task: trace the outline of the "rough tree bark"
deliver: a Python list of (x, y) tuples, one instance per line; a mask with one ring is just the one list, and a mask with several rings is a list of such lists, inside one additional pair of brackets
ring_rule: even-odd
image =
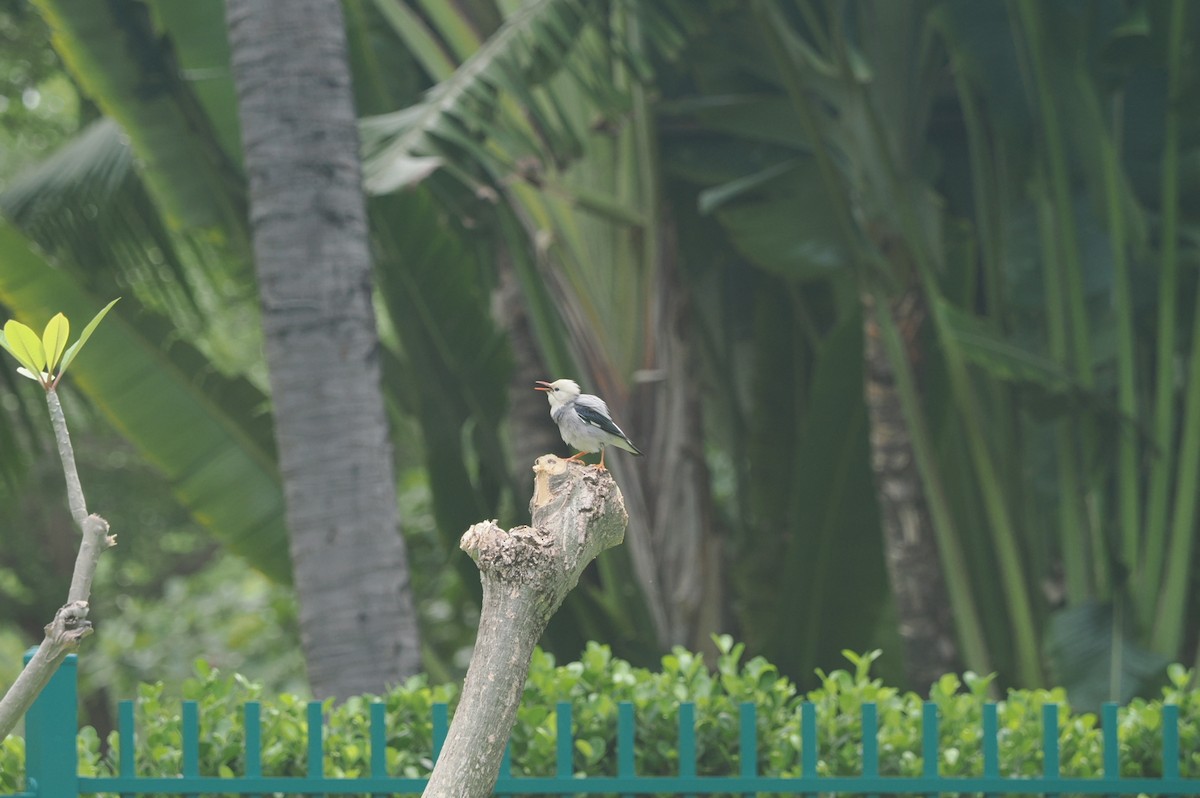
[(273, 406), (304, 648), (312, 687), (316, 696), (345, 696), (378, 691), (419, 670), (419, 642), (403, 544), (399, 535), (391, 447), (381, 391), (377, 333), (371, 299), (371, 265), (357, 131), (341, 6), (338, 0), (227, 0), (227, 18), (250, 198), (251, 220)]
[[(932, 522), (892, 367), (880, 339), (873, 296), (863, 292), (865, 393), (870, 422), (870, 450), (885, 546), (886, 563), (899, 620), (899, 633), (903, 642), (907, 679), (918, 689), (925, 690), (943, 674), (961, 669), (948, 594), (943, 577)], [(924, 301), (916, 290), (909, 290), (890, 302), (884, 312), (891, 314), (904, 339), (909, 362), (919, 363), (918, 333), (925, 317)]]
[(603, 550), (622, 542), (628, 518), (620, 491), (609, 472), (544, 454), (535, 465), (535, 489), (531, 504), (532, 526), (502, 531), (494, 521), (475, 524), (463, 535), (460, 546), (472, 556), (480, 570), (483, 594), (479, 631), (460, 701), (436, 765), (423, 795), (427, 798), (473, 798), (491, 795), (522, 695), (533, 650), (547, 623), (588, 564)]

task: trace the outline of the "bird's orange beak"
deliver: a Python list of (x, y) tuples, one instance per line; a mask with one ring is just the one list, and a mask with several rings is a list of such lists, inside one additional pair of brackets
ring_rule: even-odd
[(535, 381), (535, 390), (548, 392), (552, 390), (551, 383), (544, 381)]

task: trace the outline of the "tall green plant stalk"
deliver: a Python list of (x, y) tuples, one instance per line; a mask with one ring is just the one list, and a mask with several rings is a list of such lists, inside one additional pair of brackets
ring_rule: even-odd
[[(1040, 215), (1043, 223), (1043, 267), (1047, 272), (1047, 315), (1052, 334), (1052, 355), (1071, 370), (1085, 391), (1095, 383), (1083, 285), (1083, 272), (1077, 237), (1070, 171), (1056, 89), (1056, 76), (1077, 77), (1078, 65), (1072, 60), (1065, 69), (1052, 72), (1049, 66), (1049, 46), (1041, 22), (1043, 10), (1034, 2), (1022, 0), (1016, 8), (1027, 47), (1044, 145), (1041, 152), (1048, 175), (1047, 185), (1052, 213)], [(1072, 604), (1086, 599), (1094, 590), (1105, 591), (1108, 579), (1107, 548), (1100, 523), (1091, 523), (1084, 509), (1086, 494), (1095, 505), (1097, 488), (1082, 481), (1083, 464), (1092, 462), (1098, 447), (1092, 427), (1073, 418), (1057, 421), (1056, 446), (1059, 471), (1064, 563)]]
[[(956, 65), (954, 71), (957, 95), (967, 131), (973, 195), (981, 264), (983, 268), (988, 314), (985, 320), (999, 336), (1007, 335), (1004, 280), (1007, 243), (1005, 233), (1011, 222), (1006, 213), (1012, 202), (1010, 179), (1011, 159), (1007, 158), (1004, 138), (996, 136), (995, 124), (981, 107), (968, 78), (961, 54), (952, 52)], [(1007, 443), (1000, 453), (1007, 458), (1000, 462), (1006, 473), (1006, 483), (1015, 491), (1021, 490), (1024, 465), (1022, 458), (1022, 412), (1014, 386), (998, 381), (988, 391), (996, 397), (994, 406), (1002, 410), (992, 424), (994, 441)], [(1025, 515), (1018, 519), (1028, 551), (1027, 566), (1032, 573), (1045, 567), (1047, 541), (1031, 502), (1024, 502)], [(943, 31), (944, 36), (953, 36), (951, 31)]]
[[(1141, 570), (1136, 579), (1145, 587), (1137, 591), (1139, 620), (1143, 626), (1159, 625), (1154, 621), (1155, 604), (1158, 600), (1157, 591), (1163, 572), (1168, 530), (1168, 514), (1173, 473), (1175, 417), (1175, 372), (1177, 308), (1176, 294), (1179, 282), (1178, 239), (1180, 148), (1180, 97), (1186, 3), (1182, 0), (1172, 2), (1168, 34), (1167, 63), (1167, 99), (1164, 124), (1165, 133), (1162, 160), (1161, 227), (1161, 247), (1158, 300), (1158, 324), (1156, 334), (1156, 378), (1154, 390), (1153, 444), (1146, 516), (1143, 526), (1145, 541)], [(1185, 486), (1188, 491), (1195, 490), (1193, 483)]]
[[(1169, 657), (1179, 656), (1186, 628), (1191, 580), (1194, 574), (1192, 555), (1194, 549), (1198, 494), (1196, 487), (1200, 478), (1200, 312), (1194, 316), (1185, 400), (1186, 407), (1180, 444), (1180, 455), (1170, 537), (1164, 576), (1151, 639), (1152, 647)], [(1200, 289), (1198, 287), (1194, 307), (1200, 310)]]
[(1132, 574), (1140, 570), (1140, 538), (1141, 502), (1138, 463), (1139, 454), (1138, 411), (1132, 289), (1127, 248), (1126, 215), (1124, 208), (1119, 149), (1113, 136), (1105, 135), (1101, 141), (1101, 165), (1105, 194), (1105, 201), (1114, 267), (1114, 285), (1113, 298), (1116, 326), (1116, 373), (1119, 411), (1121, 424), (1118, 434), (1117, 498), (1121, 559)]
[(993, 163), (1000, 150), (991, 148), (982, 112), (965, 74), (964, 68), (952, 54), (955, 89), (967, 134), (973, 205), (975, 209), (974, 221), (977, 231), (977, 243), (983, 274), (983, 289), (989, 311), (987, 320), (997, 332), (1003, 332), (1005, 319), (1003, 279), (1004, 245), (1004, 175), (1003, 164)]
[[(1063, 568), (1068, 599), (1073, 605), (1082, 602), (1090, 595), (1087, 564), (1087, 553), (1079, 504), (1080, 488), (1074, 435), (1068, 420), (1060, 419), (1055, 423), (1054, 438), (1059, 500), (1058, 505), (1059, 533), (1061, 540)], [(1056, 217), (1052, 203), (1046, 197), (1040, 181), (1034, 184), (1033, 196), (1038, 212), (1047, 331), (1050, 354), (1057, 364), (1067, 361), (1067, 326), (1062, 309), (1064, 305), (1064, 287), (1060, 272), (1056, 267), (1058, 249), (1055, 241), (1060, 220)]]
[(1023, 684), (1043, 684), (1036, 625), (1025, 572), (1017, 545), (1017, 533), (994, 460), (987, 444), (987, 437), (976, 394), (961, 351), (949, 329), (942, 308), (943, 300), (935, 294), (931, 301), (932, 315), (941, 343), (953, 394), (962, 416), (963, 429), (992, 531), (992, 541), (998, 560), (1003, 589), (1008, 607), (1018, 678)]

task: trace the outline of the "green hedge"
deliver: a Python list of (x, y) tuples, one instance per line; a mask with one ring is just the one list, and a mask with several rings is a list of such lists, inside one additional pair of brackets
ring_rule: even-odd
[[(579, 661), (560, 666), (544, 651), (535, 655), (513, 739), (513, 769), (520, 775), (552, 775), (555, 761), (555, 702), (568, 700), (574, 706), (576, 771), (595, 775), (615, 775), (617, 705), (625, 700), (634, 703), (637, 722), (636, 764), (640, 775), (676, 774), (677, 706), (682, 701), (696, 702), (698, 773), (730, 774), (738, 771), (738, 704), (752, 701), (758, 708), (759, 770), (772, 775), (798, 775), (800, 766), (800, 704), (804, 699), (817, 704), (821, 775), (856, 775), (861, 769), (860, 707), (865, 701), (878, 703), (880, 768), (884, 775), (920, 775), (922, 697), (882, 685), (869, 671), (879, 651), (864, 655), (846, 654), (852, 668), (823, 674), (821, 687), (803, 695), (760, 656), (742, 664), (743, 647), (719, 637), (720, 657), (711, 671), (699, 656), (677, 648), (655, 673), (614, 658), (607, 646), (591, 643)], [(244, 773), (241, 705), (248, 700), (262, 701), (264, 775), (303, 775), (306, 770), (305, 701), (289, 695), (263, 699), (260, 688), (239, 675), (229, 676), (198, 663), (198, 676), (184, 684), (183, 697), (200, 702), (202, 774), (232, 776)], [(1063, 690), (1010, 690), (998, 709), (1002, 775), (1032, 776), (1041, 774), (1041, 706), (1058, 702), (1062, 775), (1088, 777), (1102, 773), (1102, 740), (1095, 714), (1070, 712)], [(1180, 705), (1182, 774), (1200, 778), (1200, 692), (1192, 686), (1192, 672), (1172, 665), (1162, 700), (1135, 700), (1120, 711), (1121, 766), (1123, 775), (1158, 775), (1161, 771), (1161, 708), (1164, 702)], [(947, 674), (932, 689), (931, 698), (940, 709), (941, 774), (958, 776), (982, 774), (981, 711), (991, 679), (968, 673), (961, 679)], [(387, 704), (389, 773), (417, 777), (428, 774), (432, 744), (431, 708), (435, 702), (455, 702), (457, 687), (430, 685), (416, 677), (381, 698)], [(181, 761), (180, 703), (165, 698), (162, 683), (142, 686), (138, 696), (138, 775), (176, 775)], [(367, 703), (374, 698), (366, 697), (327, 707), (325, 775), (351, 777), (366, 774), (369, 752)], [(117, 734), (109, 736), (110, 754), (101, 757), (97, 732), (86, 727), (79, 736), (80, 774), (109, 775), (116, 771)], [(0, 747), (0, 793), (17, 790), (22, 741), (12, 736)]]

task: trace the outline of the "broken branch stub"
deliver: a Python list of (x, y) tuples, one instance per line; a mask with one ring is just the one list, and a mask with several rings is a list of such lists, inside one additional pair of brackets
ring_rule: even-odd
[(490, 795), (516, 715), (534, 648), (549, 620), (586, 567), (602, 550), (621, 544), (628, 519), (621, 494), (609, 472), (545, 454), (535, 463), (535, 489), (531, 505), (532, 524), (504, 531), (493, 520), (474, 524), (463, 536), (459, 546), (471, 556), (480, 570), (483, 594), (478, 635), (459, 704), (441, 752), (424, 794), (425, 798), (471, 798)]

